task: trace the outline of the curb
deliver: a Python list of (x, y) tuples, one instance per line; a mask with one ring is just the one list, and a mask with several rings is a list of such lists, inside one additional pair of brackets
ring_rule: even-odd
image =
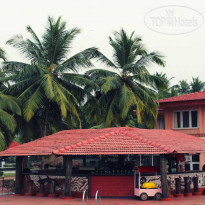
[(192, 193), (184, 193), (184, 196), (192, 196)]
[(180, 198), (184, 197), (184, 194), (175, 194), (175, 197), (182, 197)]

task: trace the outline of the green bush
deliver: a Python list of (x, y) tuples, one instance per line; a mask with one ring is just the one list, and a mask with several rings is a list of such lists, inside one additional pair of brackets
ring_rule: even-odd
[(3, 176), (4, 172), (2, 171), (0, 171), (0, 176)]

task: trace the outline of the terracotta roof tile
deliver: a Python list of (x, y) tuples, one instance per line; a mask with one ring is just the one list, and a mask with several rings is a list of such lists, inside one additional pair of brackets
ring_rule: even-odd
[(20, 145), (18, 142), (14, 141), (12, 141), (8, 148), (9, 149)]
[(201, 100), (205, 100), (205, 91), (200, 91), (202, 92), (197, 92), (183, 95), (172, 97), (167, 98), (159, 100), (158, 102), (161, 103), (178, 102), (183, 101), (188, 101)]
[(170, 130), (159, 130), (155, 129), (153, 130), (133, 128), (121, 127), (116, 128), (96, 129), (67, 130), (59, 132), (49, 136), (44, 137), (40, 139), (14, 147), (4, 151), (0, 152), (0, 156), (16, 156), (39, 155), (49, 155), (53, 154), (60, 155), (78, 155), (121, 154), (163, 154), (176, 152), (179, 153), (194, 153), (205, 152), (205, 140), (194, 136), (188, 135)]

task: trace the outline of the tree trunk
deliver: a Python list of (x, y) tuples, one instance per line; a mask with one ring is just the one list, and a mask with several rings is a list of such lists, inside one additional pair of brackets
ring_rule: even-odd
[(48, 105), (46, 105), (45, 118), (44, 125), (43, 136), (46, 136), (47, 134), (47, 130), (48, 116)]
[(160, 167), (161, 179), (162, 195), (163, 198), (168, 198), (169, 195), (168, 190), (167, 175), (167, 162), (166, 155), (162, 154), (161, 156), (160, 154)]
[(72, 169), (72, 157), (70, 156), (64, 156), (63, 159), (64, 163), (65, 179), (65, 185), (64, 196), (67, 197), (71, 197), (71, 185)]

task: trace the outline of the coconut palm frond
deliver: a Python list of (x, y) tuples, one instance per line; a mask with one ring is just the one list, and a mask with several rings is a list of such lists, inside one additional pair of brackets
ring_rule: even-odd
[(85, 87), (85, 86), (89, 86), (95, 89), (99, 88), (99, 87), (95, 82), (88, 79), (84, 77), (85, 76), (80, 74), (66, 73), (61, 73), (63, 74), (59, 74), (59, 78), (63, 79), (64, 81), (74, 84)]
[(9, 72), (13, 72), (21, 70), (21, 69), (27, 67), (25, 66), (29, 66), (29, 64), (21, 62), (11, 61), (7, 61), (3, 63), (3, 68), (2, 66), (3, 71), (9, 73)]
[(117, 75), (117, 73), (107, 70), (101, 69), (92, 69), (90, 70), (86, 72), (85, 71), (85, 75), (84, 73), (85, 77), (90, 78), (88, 79), (99, 80), (101, 78), (112, 77)]
[(4, 110), (8, 111), (14, 114), (21, 115), (21, 110), (18, 104), (17, 103), (15, 98), (11, 96), (7, 95), (4, 94), (0, 92), (0, 108)]
[(1, 48), (0, 49), (0, 59), (3, 59), (5, 62), (7, 60), (6, 56), (6, 52)]
[(113, 89), (117, 89), (121, 87), (122, 83), (121, 85), (121, 81), (119, 77), (108, 77), (107, 79), (106, 77), (106, 82), (102, 85), (102, 89), (101, 87), (102, 92), (106, 94), (108, 92)]
[(113, 68), (117, 68), (117, 66), (107, 57), (98, 50), (96, 48), (95, 54), (95, 58), (100, 62), (101, 62), (107, 66)]
[(116, 106), (117, 96), (116, 94), (108, 105), (107, 107), (106, 118), (105, 125), (106, 127), (110, 127), (111, 125), (111, 124), (116, 117)]
[(6, 140), (5, 139), (6, 137), (0, 128), (0, 151), (3, 151), (6, 147)]
[(0, 110), (0, 123), (8, 129), (9, 131), (14, 132), (14, 131), (16, 127), (16, 123), (15, 119), (12, 115), (1, 109)]
[[(135, 108), (139, 111), (136, 113), (140, 113), (141, 113), (142, 109), (143, 111), (144, 104), (141, 99), (136, 97), (135, 93), (124, 83), (121, 89), (120, 101), (119, 102), (121, 110), (122, 108), (121, 115), (122, 119), (124, 120), (127, 116), (129, 111), (132, 106), (137, 107)], [(138, 121), (141, 122), (141, 118), (140, 114), (138, 116)]]
[(84, 68), (92, 67), (93, 65), (91, 61), (91, 59), (96, 58), (96, 54), (95, 54), (97, 50), (95, 47), (93, 47), (84, 50), (78, 53), (71, 57), (55, 68), (56, 73), (57, 72), (60, 72), (68, 70), (76, 72), (81, 68), (83, 67)]
[[(29, 122), (34, 115), (37, 110), (43, 105), (43, 101), (44, 97), (43, 95), (41, 86), (38, 86), (32, 94), (25, 102), (23, 105), (23, 114), (26, 121)], [(24, 96), (22, 95), (19, 97), (21, 98)], [(25, 92), (24, 95), (26, 94)]]
[(48, 17), (48, 25), (43, 35), (42, 40), (43, 38), (42, 45), (44, 49), (46, 59), (49, 65), (54, 64), (58, 65), (60, 63), (66, 58), (66, 55), (70, 48), (70, 46), (73, 40), (76, 36), (76, 35), (80, 33), (80, 29), (76, 28), (73, 28), (69, 30), (66, 29), (66, 24), (65, 22), (61, 22), (61, 17), (60, 17), (55, 21), (52, 17)]

